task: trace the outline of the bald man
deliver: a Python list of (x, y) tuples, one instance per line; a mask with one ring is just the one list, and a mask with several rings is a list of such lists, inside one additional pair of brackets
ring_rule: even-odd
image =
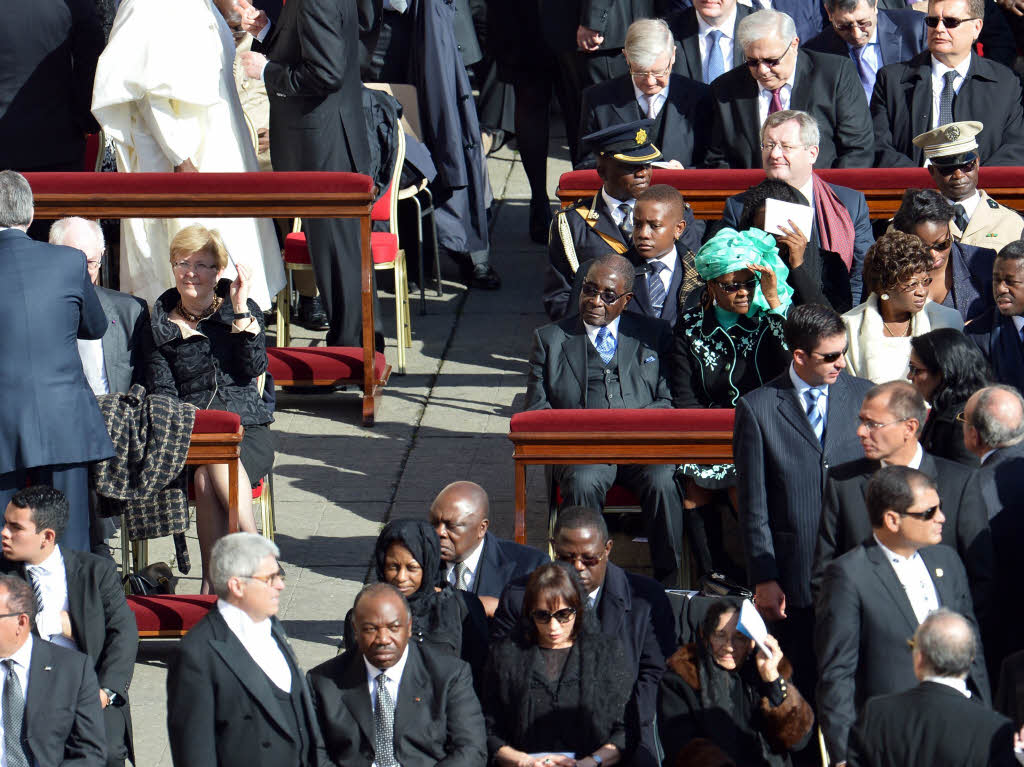
[(489, 617), (493, 617), (501, 593), (510, 581), (529, 574), (537, 567), (549, 561), (549, 557), (537, 549), (498, 538), (489, 531), (489, 500), (485, 490), (474, 482), (458, 481), (448, 485), (437, 495), (430, 508), (429, 519), (440, 539), (443, 574), (447, 581), (456, 587), (476, 594), (482, 602)]

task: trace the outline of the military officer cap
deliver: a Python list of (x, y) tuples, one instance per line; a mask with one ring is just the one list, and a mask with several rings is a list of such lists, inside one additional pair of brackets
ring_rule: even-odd
[(913, 140), (914, 145), (922, 148), (926, 159), (938, 167), (951, 167), (966, 164), (978, 159), (976, 137), (983, 129), (983, 123), (975, 121), (963, 121), (941, 125), (932, 130), (916, 136)]
[(604, 128), (582, 137), (581, 142), (597, 154), (610, 157), (618, 161), (629, 164), (647, 164), (662, 158), (660, 150), (650, 142), (650, 132), (654, 121), (650, 119), (643, 119)]

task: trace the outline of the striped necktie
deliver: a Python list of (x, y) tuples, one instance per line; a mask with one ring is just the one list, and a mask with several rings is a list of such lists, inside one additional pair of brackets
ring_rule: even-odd
[(648, 263), (649, 272), (647, 276), (649, 297), (651, 306), (656, 316), (661, 317), (662, 311), (667, 293), (665, 286), (660, 273), (667, 268), (666, 264), (657, 259), (651, 259)]
[(824, 427), (824, 416), (820, 404), (821, 400), (825, 393), (820, 388), (812, 387), (806, 391), (807, 406), (806, 413), (811, 426), (819, 442), (822, 442)]

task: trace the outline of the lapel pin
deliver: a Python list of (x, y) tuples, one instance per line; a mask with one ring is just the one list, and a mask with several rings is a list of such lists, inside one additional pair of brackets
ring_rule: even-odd
[(52, 671), (52, 667), (50, 666), (44, 666), (44, 671)]
[(940, 578), (943, 577), (943, 572), (942, 568), (937, 568), (935, 571), (936, 576)]
[(421, 702), (421, 698), (419, 697), (414, 697), (414, 702), (418, 703)]

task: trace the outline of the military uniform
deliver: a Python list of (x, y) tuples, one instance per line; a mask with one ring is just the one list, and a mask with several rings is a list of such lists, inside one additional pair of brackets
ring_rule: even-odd
[(995, 201), (982, 190), (978, 190), (980, 200), (963, 233), (954, 222), (950, 223), (950, 232), (957, 241), (966, 244), (998, 251), (1010, 242), (1021, 239), (1024, 228), (1024, 219), (1017, 212)]

